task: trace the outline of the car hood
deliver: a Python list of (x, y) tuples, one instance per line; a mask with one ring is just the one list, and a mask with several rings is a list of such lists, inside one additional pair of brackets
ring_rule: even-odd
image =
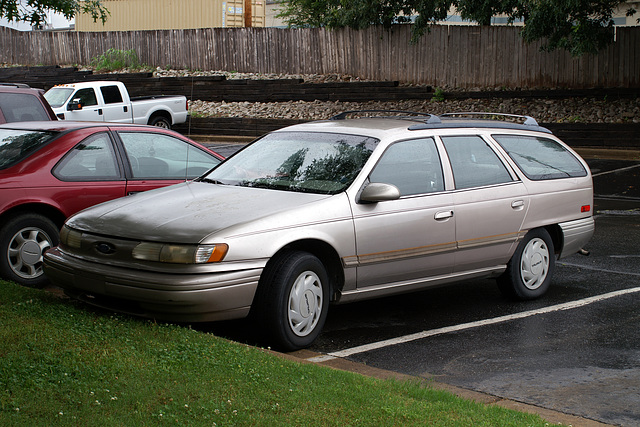
[[(265, 228), (299, 224), (305, 222), (332, 218), (336, 214), (328, 209), (312, 209), (315, 218), (305, 218), (295, 213), (299, 210), (307, 210), (308, 206), (336, 196), (291, 192), (194, 182), (189, 182), (133, 195), (107, 202), (90, 208), (71, 217), (67, 222), (70, 227), (95, 234), (141, 240), (183, 243), (199, 243), (205, 241), (207, 236), (226, 230), (225, 236), (261, 231)], [(277, 220), (269, 220), (274, 214), (286, 212), (286, 220), (279, 216)]]

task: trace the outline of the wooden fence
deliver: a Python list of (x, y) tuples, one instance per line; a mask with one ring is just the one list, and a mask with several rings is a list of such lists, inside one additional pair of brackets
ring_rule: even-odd
[(349, 74), (367, 79), (422, 83), (438, 87), (487, 88), (640, 88), (640, 27), (617, 27), (615, 43), (599, 54), (574, 58), (564, 51), (540, 52), (540, 43), (525, 44), (520, 37), (518, 28), (502, 26), (436, 26), (415, 44), (410, 44), (410, 26), (402, 25), (388, 30), (377, 27), (359, 31), (348, 29), (207, 28), (203, 29), (114, 32), (22, 32), (0, 26), (0, 63), (29, 65), (89, 64), (93, 58), (110, 49), (135, 50), (143, 63), (163, 67), (247, 72), (288, 73)]

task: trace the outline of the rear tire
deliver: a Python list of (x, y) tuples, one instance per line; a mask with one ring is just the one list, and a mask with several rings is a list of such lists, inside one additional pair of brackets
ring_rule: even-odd
[(171, 124), (170, 120), (163, 116), (155, 116), (149, 119), (149, 125), (167, 129), (171, 129)]
[(506, 296), (521, 300), (530, 300), (540, 297), (548, 290), (555, 266), (555, 256), (553, 242), (548, 232), (541, 228), (529, 231), (520, 243), (508, 264), (507, 270), (498, 278), (498, 285), (502, 293)]
[(12, 218), (0, 228), (0, 275), (4, 278), (29, 287), (43, 287), (49, 282), (44, 275), (42, 268), (44, 251), (59, 244), (59, 230), (55, 223), (45, 216), (32, 213), (25, 213)]
[(308, 252), (286, 251), (271, 261), (263, 273), (252, 309), (253, 319), (270, 339), (269, 343), (280, 350), (291, 351), (307, 347), (312, 344), (323, 328), (327, 315), (329, 299), (329, 280), (324, 266), (318, 258)]

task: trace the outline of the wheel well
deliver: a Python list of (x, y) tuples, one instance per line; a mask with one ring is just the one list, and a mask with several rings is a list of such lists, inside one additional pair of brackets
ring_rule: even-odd
[(559, 225), (555, 224), (553, 225), (549, 225), (544, 227), (549, 234), (552, 240), (554, 248), (554, 253), (558, 255), (562, 251), (562, 247), (564, 243), (563, 240), (563, 234), (561, 229)]
[(330, 290), (331, 300), (333, 301), (337, 292), (342, 289), (344, 282), (344, 274), (339, 255), (332, 246), (325, 242), (319, 240), (307, 239), (290, 243), (278, 251), (271, 259), (268, 264), (277, 258), (278, 254), (286, 250), (294, 250), (307, 252), (313, 254), (322, 262), (326, 269), (330, 282)]
[(153, 113), (152, 114), (149, 119), (148, 123), (150, 123), (157, 117), (163, 117), (168, 120), (169, 123), (173, 125), (171, 116), (169, 112), (162, 110), (160, 110)]
[(30, 213), (34, 213), (42, 215), (48, 218), (54, 222), (58, 228), (61, 228), (66, 218), (64, 214), (57, 209), (51, 206), (40, 204), (25, 204), (12, 208), (0, 215), (0, 223), (6, 223), (11, 218), (13, 218), (21, 214)]

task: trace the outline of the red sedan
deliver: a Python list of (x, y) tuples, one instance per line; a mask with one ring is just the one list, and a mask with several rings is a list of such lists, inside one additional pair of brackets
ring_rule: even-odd
[(175, 132), (155, 127), (128, 124), (53, 121), (0, 124), (0, 277), (28, 286), (41, 286), (47, 283), (42, 271), (42, 255), (45, 250), (58, 244), (58, 231), (67, 217), (87, 207), (112, 199), (193, 179), (221, 162), (222, 156)]

